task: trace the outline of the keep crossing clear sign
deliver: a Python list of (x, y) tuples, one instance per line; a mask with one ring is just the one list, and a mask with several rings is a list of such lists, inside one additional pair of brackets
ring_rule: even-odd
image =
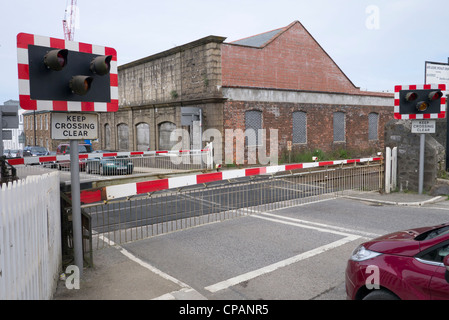
[(77, 113), (72, 112), (68, 113), (52, 113), (52, 120), (51, 133), (52, 139), (59, 140), (93, 140), (98, 138), (98, 118), (97, 114), (89, 113)]
[(417, 121), (412, 121), (412, 128), (411, 132), (414, 133), (435, 133), (436, 123), (436, 121), (434, 120), (415, 120)]

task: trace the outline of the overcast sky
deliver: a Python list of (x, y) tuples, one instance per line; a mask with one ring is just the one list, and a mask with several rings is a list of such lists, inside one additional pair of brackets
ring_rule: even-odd
[[(448, 62), (449, 52), (449, 43), (448, 39), (449, 23), (447, 16), (449, 1), (445, 0), (251, 0), (228, 0), (224, 1), (210, 0), (77, 0), (78, 18), (74, 41), (112, 47), (116, 49), (120, 65), (211, 35), (226, 37), (225, 43), (289, 25), (292, 21), (299, 20), (355, 85), (363, 90), (378, 91), (392, 91), (395, 84), (424, 84), (425, 61)], [(21, 32), (64, 39), (62, 22), (69, 0), (18, 0), (14, 1), (0, 0), (0, 104), (9, 99), (18, 99), (16, 35)]]

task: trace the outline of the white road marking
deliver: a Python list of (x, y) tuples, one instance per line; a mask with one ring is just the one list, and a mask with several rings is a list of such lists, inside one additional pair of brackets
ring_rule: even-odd
[[(283, 219), (295, 222), (291, 225), (296, 225), (300, 227), (310, 228), (315, 230), (333, 233), (345, 235), (351, 234), (349, 235), (357, 234), (369, 238), (374, 238), (380, 236), (379, 234), (372, 233), (351, 229), (325, 224), (293, 218), (274, 214), (265, 212), (259, 212), (260, 215), (264, 215), (273, 217), (278, 219), (269, 219), (273, 221), (281, 223), (287, 223), (280, 220), (279, 219)], [(312, 227), (306, 225), (314, 225), (319, 227)], [(264, 218), (257, 216), (253, 216), (251, 217)]]
[(179, 294), (183, 294), (187, 293), (189, 295), (183, 297), (186, 299), (191, 299), (198, 298), (196, 299), (205, 298), (192, 288), (190, 286), (179, 280), (158, 269), (146, 262), (137, 257), (125, 249), (103, 235), (99, 235), (99, 238), (117, 249), (125, 256), (132, 261), (133, 261), (152, 272), (167, 280), (168, 280), (182, 287), (179, 291), (175, 291), (171, 293), (165, 294), (161, 296), (153, 299), (156, 300), (170, 300), (175, 299)]
[(349, 235), (349, 236), (328, 244), (319, 247), (292, 257), (267, 266), (229, 279), (212, 285), (204, 288), (213, 293), (226, 289), (230, 287), (249, 280), (274, 271), (278, 269), (300, 261), (314, 256), (329, 250), (333, 249), (360, 238), (359, 236), (353, 235)]

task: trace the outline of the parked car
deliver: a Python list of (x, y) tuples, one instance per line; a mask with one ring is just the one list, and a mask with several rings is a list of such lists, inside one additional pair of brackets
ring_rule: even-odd
[(449, 300), (449, 222), (438, 226), (423, 227), (391, 233), (361, 244), (353, 252), (347, 264), (345, 279), (347, 298), (353, 300), (384, 300), (391, 299), (424, 300)]
[(15, 149), (11, 149), (10, 151), (9, 149), (9, 158), (21, 158), (23, 153), (22, 154), (22, 150)]
[[(70, 144), (61, 144), (57, 146), (56, 155), (69, 155), (70, 153)], [(78, 144), (78, 150), (79, 154), (87, 153), (91, 153), (93, 152), (93, 148), (91, 145), (87, 144)], [(66, 169), (70, 169), (70, 160), (59, 160), (61, 161), (57, 161), (57, 167), (59, 170)], [(86, 159), (80, 159), (79, 161), (79, 165), (80, 171), (84, 171), (85, 169), (86, 163)]]
[(29, 156), (44, 156), (49, 155), (49, 151), (47, 148), (39, 146), (25, 146), (23, 150), (23, 155), (24, 157)]
[(4, 149), (3, 152), (3, 156), (7, 157), (5, 158), (10, 158), (10, 150), (8, 149)]
[(101, 157), (103, 158), (98, 157), (91, 159), (86, 160), (86, 173), (91, 173), (95, 172), (101, 175), (118, 174), (132, 174), (134, 166), (129, 156), (114, 156), (110, 157)]

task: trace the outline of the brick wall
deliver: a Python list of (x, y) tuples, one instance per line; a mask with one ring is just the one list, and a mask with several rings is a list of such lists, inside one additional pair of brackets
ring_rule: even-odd
[(228, 43), (222, 44), (222, 80), (223, 86), (236, 87), (253, 87), (286, 89), (312, 91), (338, 92), (343, 93), (363, 94), (347, 77), (338, 66), (302, 25), (297, 20), (287, 27), (272, 40), (261, 47), (251, 47)]
[[(245, 111), (256, 110), (262, 111), (262, 128), (267, 130), (267, 147), (269, 143), (269, 128), (278, 129), (279, 154), (287, 149), (288, 141), (293, 141), (292, 113), (296, 111), (304, 111), (307, 115), (307, 132), (306, 143), (293, 144), (293, 152), (308, 151), (318, 149), (326, 152), (330, 152), (345, 149), (353, 155), (367, 156), (372, 155), (379, 151), (383, 151), (384, 145), (384, 127), (387, 122), (392, 119), (392, 108), (385, 106), (359, 106), (337, 105), (327, 105), (300, 103), (270, 102), (227, 101), (224, 110), (224, 129), (240, 129), (245, 130)], [(345, 142), (334, 142), (333, 131), (333, 112), (343, 112), (345, 116)], [(368, 140), (368, 115), (373, 112), (378, 114), (377, 140)], [(235, 152), (235, 142), (233, 146)]]

